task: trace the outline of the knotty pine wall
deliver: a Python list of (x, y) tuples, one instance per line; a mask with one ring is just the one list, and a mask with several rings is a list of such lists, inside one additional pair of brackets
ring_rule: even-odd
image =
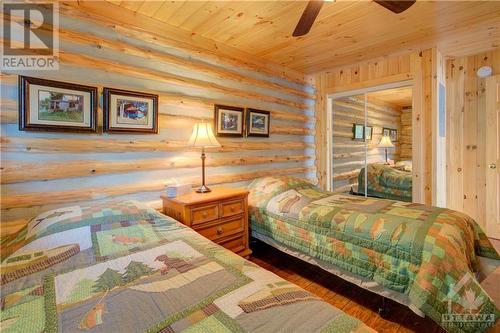
[[(352, 131), (353, 123), (361, 124), (365, 124), (365, 112), (364, 99), (357, 96), (335, 99), (333, 103), (333, 182), (332, 191), (337, 192), (349, 191), (352, 185), (358, 184), (358, 176), (365, 163), (365, 142), (352, 139), (353, 135)], [(401, 134), (401, 110), (393, 106), (376, 99), (368, 97), (367, 110), (367, 126), (372, 126), (372, 140), (367, 142), (368, 146), (367, 163), (385, 162), (385, 150), (377, 147), (382, 135), (383, 127), (397, 129)], [(400, 148), (399, 141), (393, 142), (395, 147), (388, 150), (388, 156), (392, 159), (399, 160)]]
[[(275, 64), (261, 63), (256, 59), (225, 47), (186, 32), (169, 29), (169, 34), (156, 35), (145, 31), (166, 28), (152, 19), (129, 13), (121, 13), (112, 19), (99, 17), (99, 13), (84, 12), (74, 3), (61, 3), (60, 32), (60, 71), (1, 73), (1, 226), (4, 233), (12, 232), (38, 213), (53, 208), (111, 198), (140, 200), (160, 209), (159, 196), (165, 185), (173, 179), (198, 185), (201, 177), (200, 151), (185, 146), (193, 124), (200, 120), (213, 121), (213, 103), (256, 108), (271, 111), (271, 138), (219, 138), (222, 148), (208, 150), (207, 178), (209, 185), (246, 186), (253, 178), (269, 175), (294, 175), (315, 180), (314, 159), (314, 92), (300, 73), (286, 70)], [(104, 86), (159, 94), (159, 135), (112, 134), (81, 134), (30, 132), (18, 131), (17, 84), (18, 74), (97, 86), (101, 95)], [(100, 133), (102, 130), (102, 96), (100, 96), (98, 120)]]
[(485, 156), (486, 140), (486, 118), (485, 79), (481, 79), (476, 76), (477, 69), (483, 66), (491, 66), (493, 70), (493, 75), (500, 75), (500, 50), (473, 55), (466, 57), (462, 57), (448, 60), (446, 66), (447, 104), (447, 152), (447, 180), (448, 184), (447, 199), (448, 207), (467, 213), (475, 219), (481, 226), (485, 227), (486, 221), (486, 167), (488, 163)]

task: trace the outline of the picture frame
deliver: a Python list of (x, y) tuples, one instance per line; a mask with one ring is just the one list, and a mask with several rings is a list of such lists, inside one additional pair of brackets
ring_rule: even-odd
[(84, 132), (95, 133), (97, 129), (97, 97), (98, 91), (96, 87), (70, 83), (24, 76), (19, 76), (18, 82), (19, 102), (19, 130), (26, 131), (80, 132)]
[(391, 129), (390, 131), (390, 135), (389, 135), (392, 142), (397, 142), (398, 140), (398, 134), (396, 129)]
[(104, 120), (103, 124), (105, 132), (114, 133), (133, 133), (154, 134), (158, 134), (158, 95), (141, 92), (124, 90), (105, 87), (103, 90), (103, 108)]
[(248, 108), (246, 111), (246, 135), (249, 137), (269, 137), (270, 133), (270, 120), (271, 116), (269, 111), (260, 110), (256, 109)]
[(364, 125), (354, 123), (352, 131), (353, 131), (353, 140), (364, 140), (365, 135), (364, 130)]
[(389, 128), (384, 127), (382, 130), (382, 135), (385, 136), (390, 136), (391, 129)]
[(371, 126), (366, 126), (365, 129), (365, 133), (364, 131), (365, 136), (365, 140), (367, 141), (371, 141), (372, 140), (373, 132), (373, 127)]
[(243, 137), (245, 123), (244, 118), (244, 108), (220, 105), (214, 105), (214, 123), (215, 135), (219, 137)]

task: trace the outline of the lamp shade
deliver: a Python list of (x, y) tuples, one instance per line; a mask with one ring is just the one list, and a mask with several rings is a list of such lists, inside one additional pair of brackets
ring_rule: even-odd
[(217, 140), (213, 132), (212, 127), (210, 123), (197, 123), (193, 126), (193, 130), (190, 138), (188, 142), (188, 145), (196, 147), (220, 147), (221, 145)]
[(394, 147), (394, 145), (391, 141), (390, 137), (386, 135), (383, 135), (378, 145), (379, 148), (390, 148)]

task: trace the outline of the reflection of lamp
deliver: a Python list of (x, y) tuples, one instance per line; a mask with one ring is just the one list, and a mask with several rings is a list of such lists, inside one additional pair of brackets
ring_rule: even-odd
[(386, 164), (390, 164), (388, 162), (388, 155), (387, 148), (393, 148), (394, 146), (389, 136), (385, 135), (383, 135), (378, 145), (379, 148), (385, 148), (385, 156)]
[(212, 191), (205, 185), (205, 161), (206, 157), (205, 152), (205, 148), (210, 147), (219, 147), (221, 146), (214, 136), (211, 124), (207, 123), (196, 123), (193, 127), (193, 131), (191, 136), (187, 144), (194, 147), (201, 147), (202, 149), (201, 160), (202, 158), (202, 184), (199, 189), (196, 190), (196, 192), (200, 193), (204, 193)]

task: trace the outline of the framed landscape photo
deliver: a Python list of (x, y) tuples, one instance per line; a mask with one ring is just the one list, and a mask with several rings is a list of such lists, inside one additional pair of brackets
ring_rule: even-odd
[(262, 137), (269, 137), (270, 131), (270, 112), (261, 110), (253, 109), (248, 108), (246, 116), (246, 130), (247, 136)]
[(23, 76), (19, 76), (19, 129), (29, 131), (55, 131), (78, 132), (96, 132), (97, 119), (97, 88), (93, 87), (69, 83)]
[(364, 138), (364, 125), (358, 124), (353, 124), (353, 140), (363, 140)]
[(214, 112), (214, 121), (215, 135), (221, 137), (225, 136), (234, 137), (243, 137), (244, 119), (244, 109), (239, 107), (226, 106), (220, 105), (215, 105)]
[(398, 141), (398, 137), (397, 130), (395, 129), (391, 129), (390, 131), (390, 135), (389, 135), (392, 142), (396, 142)]
[(365, 140), (367, 141), (371, 141), (372, 139), (373, 127), (371, 126), (366, 126), (365, 129)]
[(154, 134), (158, 133), (158, 95), (110, 88), (104, 88), (103, 92), (104, 98), (104, 105), (103, 109), (104, 115), (104, 130), (107, 132), (122, 133), (145, 133)]

